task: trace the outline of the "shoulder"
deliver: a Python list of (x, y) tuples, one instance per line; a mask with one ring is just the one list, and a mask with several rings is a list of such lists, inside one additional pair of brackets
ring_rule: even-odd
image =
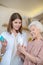
[(22, 39), (26, 39), (26, 33), (22, 32), (21, 34), (20, 32), (18, 36), (20, 40), (22, 37)]
[(27, 36), (26, 32), (22, 31), (22, 33), (19, 33), (19, 35), (24, 37)]
[(0, 35), (1, 36), (5, 37), (4, 38), (9, 36), (10, 35), (6, 30), (4, 33), (3, 31)]
[(6, 30), (4, 33), (3, 31), (0, 35), (8, 35), (9, 34)]
[(26, 32), (22, 31), (22, 35), (26, 35)]
[(22, 32), (22, 36), (23, 38), (27, 38), (27, 36), (26, 32)]

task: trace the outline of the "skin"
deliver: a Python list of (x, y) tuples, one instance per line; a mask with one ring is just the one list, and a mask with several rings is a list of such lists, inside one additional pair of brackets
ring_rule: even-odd
[[(20, 19), (16, 19), (13, 21), (13, 29), (12, 32), (14, 33), (15, 36), (18, 34), (20, 26), (21, 27), (22, 24), (22, 21)], [(18, 55), (24, 60), (24, 57), (23, 54), (21, 54), (21, 52), (20, 53), (18, 47), (22, 47), (20, 44), (19, 45), (17, 45), (17, 52), (15, 53)], [(18, 31), (18, 32), (17, 31)], [(24, 46), (23, 47), (24, 47)]]
[(1, 54), (4, 54), (6, 50), (7, 42), (7, 41), (3, 42), (2, 43)]
[[(12, 31), (16, 37), (16, 35), (17, 35), (19, 31), (19, 29), (21, 26), (22, 25), (22, 21), (19, 19), (15, 19), (12, 24), (13, 24), (13, 28)], [(1, 53), (4, 54), (6, 50), (7, 42), (5, 41), (6, 42), (2, 42), (2, 44)], [(18, 32), (17, 32), (17, 31), (18, 31)]]
[[(22, 22), (20, 19), (15, 19), (12, 24), (13, 24), (13, 27), (12, 32), (14, 32), (15, 37), (19, 31), (20, 26), (21, 28)], [(18, 31), (18, 32), (17, 33), (17, 31)]]
[[(35, 40), (40, 40), (41, 37), (42, 39), (41, 33), (40, 35), (40, 30), (35, 26), (31, 26), (30, 28), (30, 32), (32, 36), (33, 40), (35, 37)], [(33, 56), (27, 52), (26, 51), (24, 47), (20, 47), (18, 48), (21, 53), (25, 55), (28, 59), (34, 63), (37, 63), (37, 59), (41, 60), (37, 57)]]

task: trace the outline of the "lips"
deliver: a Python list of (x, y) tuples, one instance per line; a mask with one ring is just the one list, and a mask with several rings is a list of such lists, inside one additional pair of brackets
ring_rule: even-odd
[(18, 27), (20, 26), (16, 27), (14, 28), (20, 28)]

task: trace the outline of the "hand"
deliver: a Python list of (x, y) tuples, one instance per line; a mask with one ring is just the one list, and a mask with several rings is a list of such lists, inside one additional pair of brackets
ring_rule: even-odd
[(20, 53), (17, 49), (16, 55), (20, 55)]
[(27, 51), (27, 50), (26, 46), (22, 45), (23, 48)]
[(1, 54), (2, 53), (3, 55), (6, 51), (7, 42), (5, 41), (6, 42), (2, 42)]
[(18, 47), (19, 52), (25, 55), (25, 53), (26, 51), (24, 47), (20, 46), (19, 45), (19, 49)]
[(5, 41), (6, 42), (2, 42), (2, 46), (5, 47), (7, 46), (7, 42)]

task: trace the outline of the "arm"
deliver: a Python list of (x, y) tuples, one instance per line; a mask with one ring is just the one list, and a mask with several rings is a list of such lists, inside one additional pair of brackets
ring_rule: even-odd
[(31, 62), (36, 63), (37, 63), (37, 60), (41, 59), (32, 55), (27, 52), (24, 53), (25, 55)]
[(39, 55), (36, 57), (30, 54), (23, 49), (25, 48), (21, 48), (20, 51), (22, 53), (32, 62), (36, 64), (40, 64), (38, 65), (43, 64), (43, 46), (42, 49), (40, 51)]
[(6, 50), (7, 42), (5, 38), (5, 36), (6, 32), (2, 32), (4, 33), (1, 33), (0, 38), (1, 45), (1, 49), (0, 50), (1, 50), (1, 54), (4, 54)]
[(1, 54), (4, 54), (6, 50), (7, 42), (2, 42)]

